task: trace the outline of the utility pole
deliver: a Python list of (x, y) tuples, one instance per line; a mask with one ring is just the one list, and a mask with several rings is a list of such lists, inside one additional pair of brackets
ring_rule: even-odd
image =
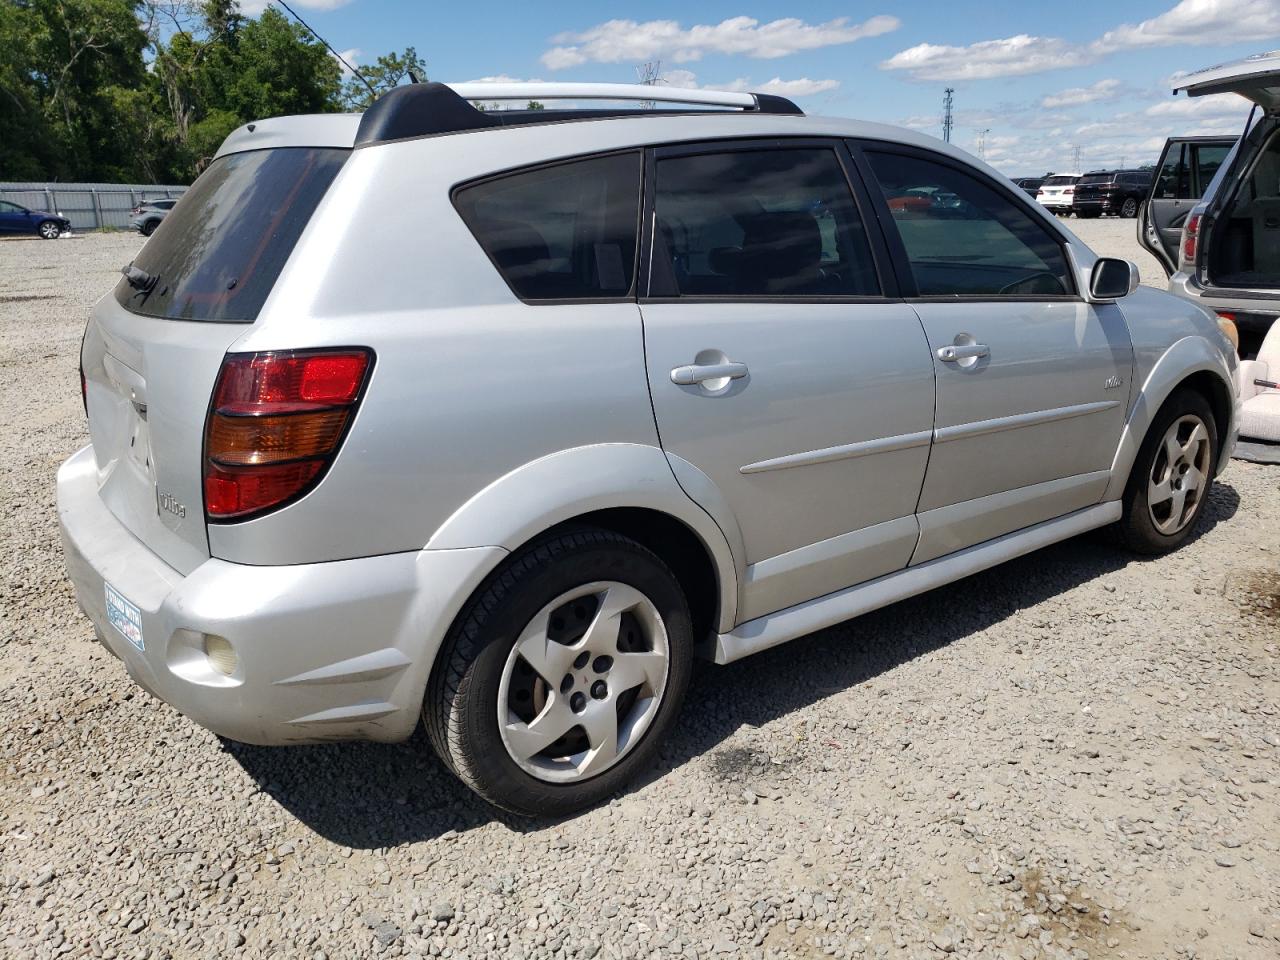
[(985, 128), (980, 132), (979, 139), (979, 158), (985, 160), (985, 143), (986, 135), (990, 132), (990, 128)]
[(945, 88), (943, 104), (944, 108), (943, 121), (943, 141), (950, 143), (953, 124), (953, 100), (954, 88)]
[[(641, 85), (653, 86), (665, 82), (660, 74), (661, 66), (660, 60), (646, 62), (635, 67), (638, 81)], [(641, 101), (641, 108), (646, 110), (655, 108), (655, 101)]]

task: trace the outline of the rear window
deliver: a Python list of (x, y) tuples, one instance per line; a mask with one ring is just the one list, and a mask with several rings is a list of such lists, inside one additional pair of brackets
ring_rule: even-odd
[(118, 284), (114, 295), (120, 304), (134, 313), (169, 319), (244, 322), (255, 320), (301, 233), (351, 151), (331, 148), (279, 148), (232, 154), (215, 160), (176, 204), (133, 261), (133, 265), (155, 280), (149, 291), (136, 289), (125, 279)]
[(620, 299), (631, 295), (635, 272), (642, 156), (637, 152), (584, 159), (508, 174), (458, 189), (453, 197), (456, 209), (515, 294), (525, 300)]
[(1074, 176), (1050, 176), (1043, 182), (1042, 186), (1063, 186), (1075, 183), (1078, 178)]
[(1096, 174), (1086, 175), (1080, 178), (1079, 182), (1081, 185), (1109, 183), (1115, 178), (1115, 175), (1110, 173), (1105, 173), (1101, 174)]

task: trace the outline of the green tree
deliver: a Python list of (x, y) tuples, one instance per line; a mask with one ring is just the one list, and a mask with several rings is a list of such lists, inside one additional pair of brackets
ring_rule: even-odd
[(357, 76), (348, 76), (343, 85), (341, 99), (343, 108), (352, 112), (359, 112), (367, 109), (378, 96), (396, 87), (406, 80), (415, 76), (420, 83), (427, 80), (426, 62), (418, 56), (414, 47), (409, 46), (400, 54), (393, 53), (381, 56), (372, 64), (358, 69), (368, 85)]

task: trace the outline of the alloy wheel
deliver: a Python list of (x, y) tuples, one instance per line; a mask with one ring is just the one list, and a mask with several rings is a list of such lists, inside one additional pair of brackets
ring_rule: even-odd
[(1167, 430), (1154, 459), (1148, 482), (1148, 508), (1153, 525), (1161, 533), (1168, 536), (1178, 533), (1194, 519), (1210, 477), (1211, 442), (1209, 432), (1199, 415), (1187, 414), (1174, 421)]
[(1122, 217), (1127, 218), (1132, 218), (1136, 217), (1137, 211), (1137, 202), (1131, 197), (1125, 199), (1122, 206), (1121, 213)]
[(46, 221), (40, 225), (39, 232), (42, 238), (47, 239), (56, 239), (60, 234), (60, 228), (54, 223), (50, 221)]
[(665, 625), (655, 605), (641, 591), (617, 581), (602, 581), (573, 588), (544, 606), (524, 628), (505, 662), (497, 704), (500, 735), (510, 757), (522, 770), (540, 780), (557, 783), (578, 782), (609, 770), (639, 743), (658, 711), (665, 693), (669, 664), (669, 646)]

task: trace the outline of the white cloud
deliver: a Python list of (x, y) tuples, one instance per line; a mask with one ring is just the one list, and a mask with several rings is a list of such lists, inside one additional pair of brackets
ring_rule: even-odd
[(952, 46), (923, 43), (901, 51), (879, 65), (882, 69), (907, 71), (911, 80), (927, 82), (971, 80), (1030, 74), (1060, 68), (1087, 64), (1096, 59), (1088, 50), (1060, 39), (1022, 34), (1008, 38), (978, 42), (965, 46)]
[(1221, 94), (1192, 98), (1184, 97), (1172, 98), (1148, 107), (1144, 113), (1150, 117), (1207, 120), (1229, 119), (1238, 122), (1242, 127), (1251, 105), (1244, 99), (1234, 94)]
[(896, 30), (901, 22), (894, 16), (879, 15), (853, 25), (845, 17), (818, 24), (809, 24), (797, 18), (784, 18), (764, 23), (747, 16), (732, 17), (714, 25), (696, 25), (685, 29), (675, 20), (610, 20), (581, 32), (563, 33), (552, 38), (554, 46), (542, 55), (542, 63), (551, 70), (559, 70), (591, 62), (607, 63), (636, 62), (662, 57), (678, 64), (699, 60), (707, 53), (745, 56), (758, 59), (772, 59), (800, 51), (850, 43)]
[(539, 82), (535, 80), (526, 80), (522, 78), (513, 77), (505, 74), (486, 76), (467, 81), (469, 83), (510, 83)]
[(343, 61), (354, 66), (358, 65), (358, 61), (363, 52), (361, 48), (350, 48), (342, 50), (337, 58), (341, 73), (344, 78), (351, 77), (352, 73), (343, 62)]
[(958, 46), (923, 43), (902, 51), (880, 64), (884, 70), (906, 70), (911, 80), (930, 82), (973, 80), (1025, 75), (1093, 63), (1114, 52), (1143, 47), (1234, 44), (1246, 38), (1252, 41), (1280, 37), (1280, 4), (1275, 0), (1182, 0), (1164, 13), (1136, 24), (1125, 24), (1107, 32), (1090, 43), (1073, 43), (1060, 38), (1022, 35)]
[(1114, 99), (1120, 93), (1120, 82), (1115, 79), (1104, 79), (1086, 87), (1070, 88), (1043, 98), (1040, 105), (1045, 108), (1056, 108), (1078, 106), (1090, 103)]
[(1280, 4), (1273, 0), (1182, 0), (1163, 14), (1136, 24), (1126, 24), (1107, 32), (1091, 46), (1101, 52), (1147, 47), (1185, 44), (1198, 45), (1236, 44), (1244, 40), (1254, 41), (1280, 36)]

